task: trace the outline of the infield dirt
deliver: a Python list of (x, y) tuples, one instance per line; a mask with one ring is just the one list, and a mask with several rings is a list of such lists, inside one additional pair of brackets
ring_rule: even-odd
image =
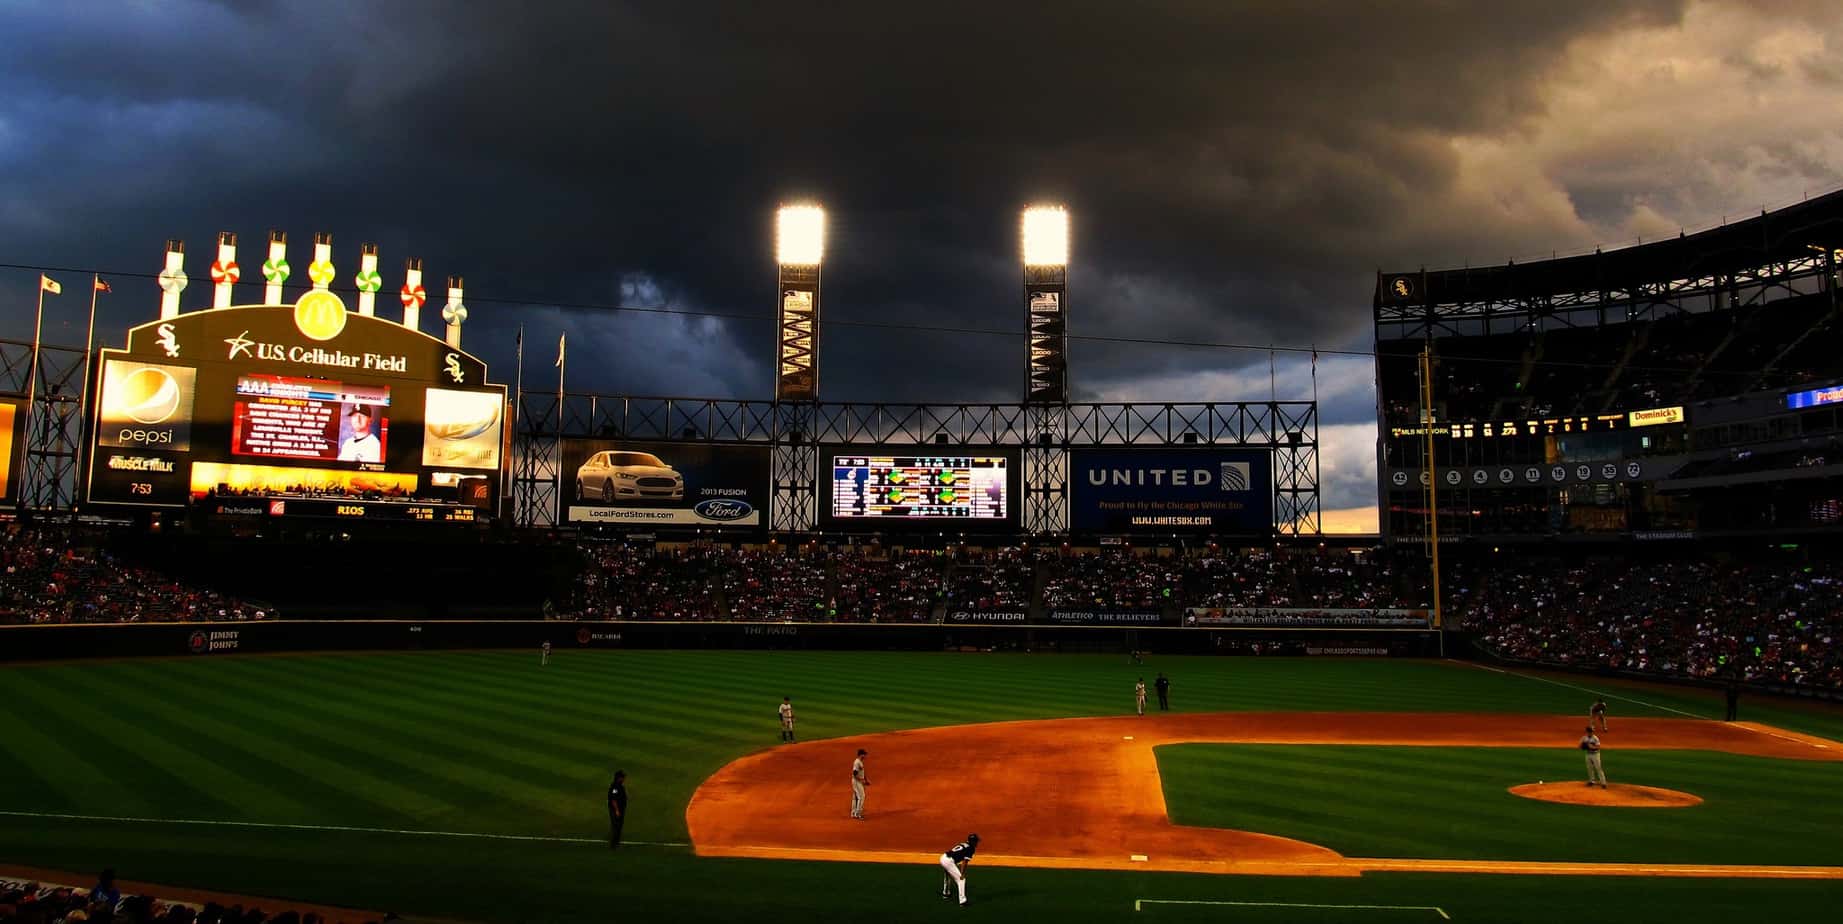
[[(1843, 878), (1843, 867), (1690, 866), (1665, 864), (1586, 864), (1346, 857), (1324, 846), (1254, 832), (1175, 825), (1169, 820), (1153, 749), (1160, 745), (1190, 743), (1572, 748), (1585, 722), (1574, 716), (1334, 712), (1175, 714), (1013, 722), (920, 729), (780, 746), (744, 757), (722, 768), (696, 791), (687, 810), (688, 829), (698, 855), (925, 863), (971, 832), (980, 833), (985, 847), (977, 858), (984, 865), (1354, 877), (1374, 870), (1798, 878)], [(1843, 744), (1750, 723), (1633, 718), (1605, 737), (1607, 748), (1709, 750), (1772, 758), (1843, 762)], [(869, 751), (866, 821), (849, 818), (850, 763), (858, 747)]]

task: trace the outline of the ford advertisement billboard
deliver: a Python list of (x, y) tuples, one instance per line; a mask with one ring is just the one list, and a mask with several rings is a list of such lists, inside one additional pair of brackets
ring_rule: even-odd
[(764, 446), (579, 439), (563, 440), (563, 504), (566, 523), (650, 527), (701, 527), (761, 529), (769, 524), (771, 448)]
[(1069, 460), (1070, 526), (1073, 531), (1092, 533), (1140, 533), (1267, 534), (1273, 529), (1274, 492), (1271, 453), (1261, 450), (1242, 448), (1123, 448), (1115, 449), (1073, 450)]

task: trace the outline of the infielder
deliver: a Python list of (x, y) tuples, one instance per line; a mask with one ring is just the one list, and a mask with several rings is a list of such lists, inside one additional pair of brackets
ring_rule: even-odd
[(1590, 710), (1590, 726), (1597, 723), (1599, 731), (1607, 731), (1606, 716), (1606, 704), (1603, 698), (1595, 701)]
[(1145, 712), (1145, 708), (1147, 691), (1146, 685), (1141, 677), (1137, 682), (1134, 689), (1134, 693), (1136, 706), (1136, 711), (1139, 716), (1143, 716)]
[(975, 854), (980, 839), (977, 833), (967, 835), (966, 839), (941, 855), (939, 863), (943, 870), (941, 897), (950, 900), (954, 895), (950, 883), (957, 885), (959, 904), (963, 906), (968, 904), (965, 869)]
[(784, 701), (778, 708), (781, 725), (781, 740), (785, 742), (791, 742), (795, 740), (794, 734), (795, 720), (794, 712), (790, 697), (784, 697)]
[(1584, 753), (1588, 774), (1587, 786), (1591, 787), (1597, 783), (1603, 789), (1607, 789), (1607, 784), (1603, 770), (1600, 751), (1601, 747), (1600, 739), (1595, 735), (1592, 725), (1586, 727), (1585, 732), (1578, 745)]
[(544, 641), (541, 647), (541, 666), (547, 666), (552, 647), (551, 641)]
[(864, 749), (858, 749), (857, 754), (852, 766), (851, 787), (852, 792), (851, 817), (858, 820), (864, 820), (863, 812), (865, 797), (865, 790), (869, 782), (865, 766), (865, 758), (868, 752)]

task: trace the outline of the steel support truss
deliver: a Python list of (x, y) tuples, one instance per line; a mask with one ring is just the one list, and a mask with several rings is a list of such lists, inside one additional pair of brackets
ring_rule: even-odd
[(781, 532), (811, 531), (817, 522), (816, 471), (819, 444), (934, 445), (943, 436), (948, 445), (1017, 447), (1023, 461), (1022, 529), (1028, 534), (1065, 533), (1068, 528), (1068, 454), (1071, 450), (1107, 446), (1233, 446), (1272, 450), (1275, 476), (1275, 531), (1284, 535), (1317, 534), (1321, 528), (1317, 404), (1311, 401), (1170, 403), (1004, 404), (785, 403), (723, 399), (581, 395), (523, 394), (513, 443), (513, 517), (517, 526), (558, 527), (561, 442), (567, 439), (616, 439), (762, 445), (774, 448), (772, 529)]
[[(5, 464), (17, 467), (11, 500), (21, 508), (47, 513), (71, 513), (76, 507), (81, 480), (80, 463), (87, 394), (85, 354), (82, 348), (40, 345), (36, 389), (30, 388), (33, 349), (29, 341), (0, 340), (0, 393), (17, 402), (26, 419), (16, 423), (23, 444)], [(31, 410), (23, 407), (29, 391), (35, 396)]]
[[(1419, 297), (1399, 302), (1379, 298), (1373, 311), (1378, 341), (1499, 334), (1519, 331), (1602, 326), (1694, 313), (1755, 307), (1790, 297), (1824, 292), (1833, 271), (1825, 253), (1806, 252), (1729, 272), (1614, 284), (1596, 289), (1552, 292), (1525, 290), (1454, 302)], [(1542, 266), (1535, 263), (1525, 269), (1536, 273)], [(1443, 271), (1442, 275), (1462, 275), (1464, 271)], [(1425, 279), (1427, 274), (1409, 274), (1412, 279)]]

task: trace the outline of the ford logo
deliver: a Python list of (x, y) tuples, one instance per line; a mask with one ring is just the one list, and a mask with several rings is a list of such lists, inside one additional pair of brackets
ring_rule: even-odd
[(699, 502), (694, 507), (694, 511), (700, 518), (717, 521), (732, 521), (744, 518), (753, 512), (753, 507), (744, 501), (725, 499), (713, 499)]

